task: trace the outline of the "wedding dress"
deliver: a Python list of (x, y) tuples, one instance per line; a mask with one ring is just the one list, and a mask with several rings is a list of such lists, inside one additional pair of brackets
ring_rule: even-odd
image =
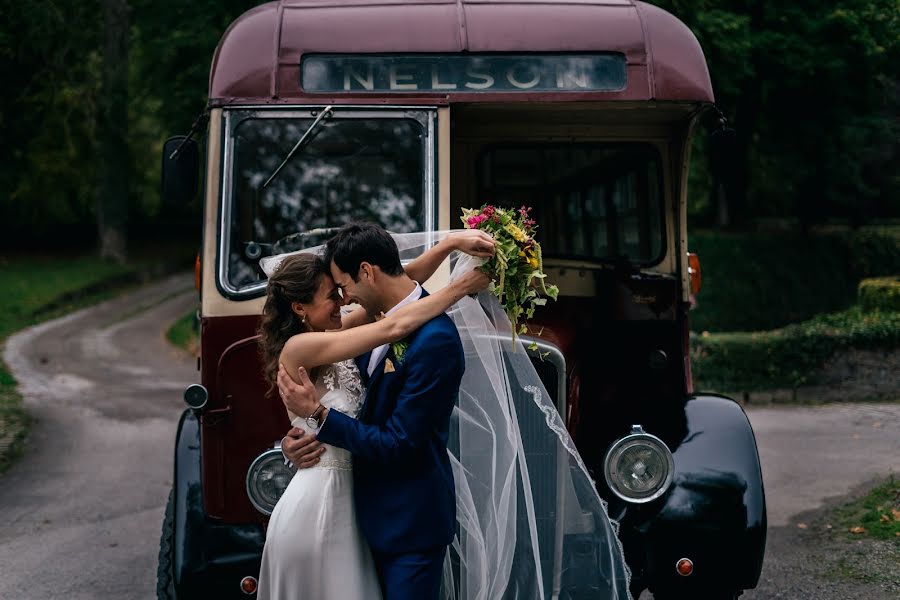
[[(376, 573), (368, 546), (358, 526), (354, 507), (352, 461), (349, 450), (326, 445), (326, 451), (316, 466), (298, 470), (275, 507), (268, 525), (260, 572), (257, 599), (262, 600), (307, 600), (311, 598), (339, 598), (343, 600), (377, 600), (381, 596)], [(322, 404), (355, 418), (358, 414), (364, 393), (359, 373), (353, 359), (322, 368), (315, 384)], [(304, 419), (298, 418), (291, 424), (310, 432)]]

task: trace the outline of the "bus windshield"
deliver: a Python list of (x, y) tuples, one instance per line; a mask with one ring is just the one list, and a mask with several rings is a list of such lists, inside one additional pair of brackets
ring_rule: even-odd
[(319, 124), (308, 143), (287, 161), (268, 187), (262, 186), (316, 119), (309, 113), (280, 114), (234, 110), (229, 116), (230, 180), (230, 200), (226, 205), (222, 245), (223, 269), (221, 282), (230, 292), (239, 293), (262, 289), (266, 279), (257, 262), (264, 256), (323, 244), (333, 229), (353, 220), (375, 221), (390, 231), (400, 233), (425, 230), (432, 210), (426, 176), (430, 119), (427, 112), (393, 113), (372, 111), (355, 114), (337, 113)]
[(545, 257), (616, 261), (625, 260), (641, 266), (648, 266), (661, 262), (664, 252), (664, 230), (661, 158), (655, 147), (648, 144), (575, 143), (571, 144), (534, 144), (489, 147), (482, 152), (478, 162), (478, 196), (481, 201), (509, 207), (533, 206), (532, 216), (540, 226), (537, 233)]

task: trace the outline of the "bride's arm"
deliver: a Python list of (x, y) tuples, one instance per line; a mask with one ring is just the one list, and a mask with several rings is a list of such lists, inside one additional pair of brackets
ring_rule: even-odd
[(406, 265), (405, 270), (408, 276), (421, 284), (428, 280), (452, 251), (457, 250), (476, 257), (489, 257), (493, 255), (495, 243), (492, 237), (484, 231), (473, 229), (463, 229), (449, 234), (421, 255)]
[[(421, 284), (428, 280), (450, 253), (456, 250), (478, 257), (489, 257), (493, 255), (495, 243), (492, 237), (484, 231), (470, 229), (455, 231), (448, 235), (417, 258), (406, 265), (405, 269), (407, 276)], [(363, 325), (372, 321), (371, 317), (364, 308), (360, 307), (342, 316), (342, 331)]]
[(296, 372), (297, 367), (302, 366), (308, 370), (321, 365), (335, 363), (355, 357), (386, 343), (401, 339), (446, 310), (466, 295), (486, 289), (490, 280), (486, 275), (477, 270), (471, 271), (433, 294), (405, 306), (389, 317), (348, 330), (302, 333), (289, 338), (281, 352), (280, 361), (288, 368), (288, 372)]
[(343, 331), (369, 323), (373, 320), (366, 310), (360, 306), (341, 316), (342, 325), (339, 331)]

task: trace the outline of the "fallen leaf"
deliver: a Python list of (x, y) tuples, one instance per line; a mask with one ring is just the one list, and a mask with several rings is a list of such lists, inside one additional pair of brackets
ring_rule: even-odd
[(805, 529), (804, 530), (808, 528), (808, 525), (804, 523), (798, 523), (797, 526), (797, 528), (801, 529)]
[(861, 526), (857, 526), (850, 528), (849, 532), (856, 534), (861, 534), (866, 532), (865, 528)]
[(878, 428), (882, 427), (882, 423), (880, 422), (874, 422), (872, 425), (873, 428)]
[(900, 521), (900, 510), (899, 510), (895, 508), (891, 511), (895, 521)]
[(882, 514), (880, 517), (880, 522), (883, 523), (888, 523), (891, 521), (891, 517), (886, 514)]

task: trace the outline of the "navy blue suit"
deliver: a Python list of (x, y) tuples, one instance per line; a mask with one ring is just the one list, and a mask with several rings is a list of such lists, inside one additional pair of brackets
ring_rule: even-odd
[[(408, 348), (399, 360), (390, 349), (368, 379), (366, 372), (371, 352), (357, 358), (357, 365), (367, 386), (366, 398), (357, 420), (335, 410), (330, 411), (317, 436), (320, 441), (350, 450), (354, 457), (354, 491), (359, 524), (372, 549), (386, 600), (437, 598), (444, 554), (455, 533), (455, 487), (447, 451), (450, 419), (464, 370), (464, 354), (457, 329), (449, 317), (440, 314), (407, 338)], [(395, 371), (385, 373), (386, 360), (391, 361)]]

